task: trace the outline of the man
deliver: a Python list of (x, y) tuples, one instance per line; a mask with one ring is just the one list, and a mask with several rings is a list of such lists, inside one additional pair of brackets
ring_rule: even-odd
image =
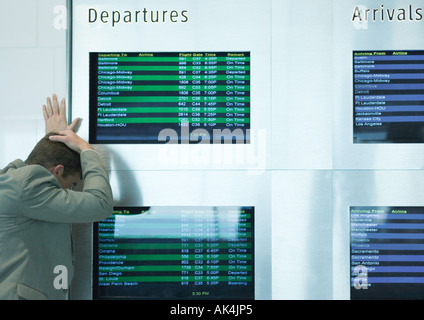
[[(0, 299), (66, 299), (73, 272), (73, 262), (71, 232), (71, 224), (92, 222), (102, 220), (112, 214), (112, 194), (106, 170), (97, 154), (90, 145), (73, 131), (79, 122), (78, 118), (68, 126), (66, 122), (65, 103), (63, 99), (60, 108), (56, 96), (53, 96), (53, 103), (49, 98), (43, 108), (46, 131), (54, 131), (39, 141), (25, 162), (19, 159), (14, 161), (0, 172)], [(84, 185), (83, 190), (79, 192), (67, 189), (82, 178)]]

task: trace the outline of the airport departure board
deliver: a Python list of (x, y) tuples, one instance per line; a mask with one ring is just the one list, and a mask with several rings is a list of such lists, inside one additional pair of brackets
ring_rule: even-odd
[(93, 299), (223, 299), (254, 300), (254, 207), (116, 207), (112, 216), (96, 224), (94, 230)]
[(90, 54), (90, 126), (89, 139), (91, 143), (200, 143), (250, 143), (250, 133), (250, 52), (96, 52)]
[(424, 207), (350, 207), (350, 212), (351, 288), (351, 299), (424, 299)]
[(353, 51), (353, 67), (354, 143), (424, 143), (424, 51)]

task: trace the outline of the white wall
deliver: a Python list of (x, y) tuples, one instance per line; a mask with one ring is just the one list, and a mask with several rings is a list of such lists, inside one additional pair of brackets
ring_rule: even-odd
[(0, 153), (0, 169), (17, 158), (25, 159), (35, 144), (44, 135), (44, 125), (42, 113), (42, 106), (45, 102), (47, 96), (57, 93), (60, 98), (66, 96), (66, 33), (61, 20), (63, 9), (66, 4), (66, 0), (0, 0)]

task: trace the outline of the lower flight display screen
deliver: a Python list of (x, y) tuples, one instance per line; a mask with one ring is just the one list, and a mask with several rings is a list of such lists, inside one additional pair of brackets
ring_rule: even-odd
[(350, 236), (351, 300), (365, 299), (424, 299), (424, 207), (350, 207), (350, 225), (351, 231)]
[(353, 51), (353, 85), (354, 123), (353, 138), (354, 143), (424, 143), (424, 51), (412, 50), (407, 51)]
[(106, 52), (100, 53), (92, 52), (90, 56), (90, 129), (89, 138), (91, 143), (146, 143), (150, 144), (167, 143), (250, 143), (250, 52)]
[(94, 225), (93, 283), (93, 299), (223, 299), (254, 300), (254, 207), (115, 207), (113, 215)]

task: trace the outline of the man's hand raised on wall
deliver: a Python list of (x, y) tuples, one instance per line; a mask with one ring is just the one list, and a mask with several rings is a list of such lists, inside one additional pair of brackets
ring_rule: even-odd
[(52, 99), (48, 96), (46, 105), (43, 105), (43, 114), (45, 122), (45, 133), (53, 132), (57, 132), (67, 130), (71, 130), (75, 132), (78, 130), (79, 125), (81, 118), (76, 118), (71, 124), (67, 125), (66, 114), (66, 107), (65, 98), (62, 99), (59, 108), (59, 103), (56, 94), (53, 94)]

